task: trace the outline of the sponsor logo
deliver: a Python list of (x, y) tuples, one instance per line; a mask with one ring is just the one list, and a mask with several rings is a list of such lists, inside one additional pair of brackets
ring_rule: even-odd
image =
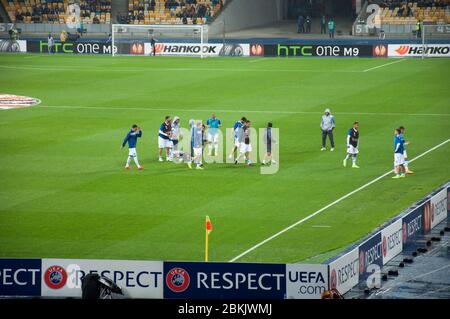
[(155, 47), (155, 53), (158, 54), (162, 53), (164, 49), (164, 44), (155, 44), (154, 49)]
[(406, 55), (409, 51), (409, 49), (410, 47), (406, 45), (404, 47), (403, 45), (401, 46), (394, 51), (396, 52), (400, 55)]
[(131, 44), (130, 53), (132, 54), (139, 55), (143, 55), (144, 53), (144, 43), (140, 42), (135, 42)]
[(259, 44), (252, 44), (250, 47), (250, 55), (253, 56), (264, 56), (264, 46)]
[(171, 269), (168, 273), (166, 277), (166, 283), (170, 290), (177, 293), (185, 291), (189, 286), (190, 282), (190, 278), (188, 273), (187, 272), (187, 271), (182, 268), (178, 267)]
[(50, 267), (45, 271), (44, 276), (44, 280), (47, 286), (52, 289), (59, 289), (63, 287), (66, 283), (67, 279), (67, 274), (64, 268), (56, 265)]
[(387, 253), (387, 245), (386, 238), (387, 237), (383, 236), (382, 245), (382, 252), (384, 257), (386, 257)]
[(0, 94), (0, 109), (4, 109), (5, 110), (21, 108), (37, 105), (41, 102), (40, 100), (35, 98), (23, 96), (19, 96), (7, 94)]
[(409, 57), (425, 55), (435, 57), (443, 57), (450, 56), (450, 45), (438, 44), (428, 44), (426, 45), (413, 44), (409, 45), (388, 45), (388, 55), (390, 56), (405, 57)]
[(373, 48), (373, 56), (376, 57), (387, 57), (388, 53), (388, 49), (386, 45), (375, 45)]

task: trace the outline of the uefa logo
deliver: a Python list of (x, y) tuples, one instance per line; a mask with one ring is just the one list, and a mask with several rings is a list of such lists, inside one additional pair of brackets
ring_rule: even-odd
[(168, 272), (166, 276), (166, 284), (168, 288), (174, 292), (179, 293), (185, 291), (188, 287), (190, 282), (190, 278), (188, 273), (183, 268), (175, 267)]
[(52, 289), (59, 289), (63, 287), (66, 283), (67, 279), (67, 275), (66, 271), (62, 267), (55, 265), (50, 267), (45, 271), (44, 276), (44, 280), (47, 286)]

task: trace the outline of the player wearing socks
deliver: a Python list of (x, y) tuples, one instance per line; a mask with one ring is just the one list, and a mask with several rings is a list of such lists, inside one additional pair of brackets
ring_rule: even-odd
[(134, 124), (131, 129), (126, 136), (122, 144), (121, 149), (123, 149), (128, 142), (129, 149), (129, 153), (125, 167), (128, 171), (131, 167), (130, 166), (131, 159), (133, 158), (135, 163), (139, 170), (143, 170), (143, 166), (140, 165), (138, 161), (136, 149), (137, 139), (141, 137), (142, 136), (142, 132), (139, 126), (135, 124)]
[(192, 133), (192, 145), (194, 157), (194, 161), (196, 164), (196, 169), (203, 169), (202, 165), (203, 139), (203, 126), (201, 121), (198, 121), (191, 131)]
[(238, 164), (239, 160), (243, 157), (245, 158), (245, 161), (248, 166), (251, 166), (252, 164), (250, 157), (250, 155), (252, 151), (252, 147), (250, 139), (250, 129), (251, 123), (248, 119), (243, 126), (242, 136), (242, 140), (240, 143), (240, 151), (239, 156), (235, 159), (235, 164)]
[(347, 153), (345, 158), (343, 161), (343, 166), (346, 167), (347, 163), (347, 161), (351, 156), (352, 160), (352, 168), (358, 168), (360, 167), (356, 165), (356, 159), (359, 152), (358, 148), (359, 144), (359, 122), (354, 122), (353, 127), (349, 129), (347, 137)]
[(212, 117), (207, 120), (206, 125), (208, 129), (207, 135), (208, 149), (208, 155), (211, 156), (213, 147), (214, 147), (214, 155), (216, 156), (218, 155), (219, 139), (219, 129), (222, 125), (220, 119), (219, 120), (213, 112)]
[(402, 136), (401, 138), (401, 134), (400, 129), (395, 129), (394, 132), (394, 171), (396, 175), (392, 178), (396, 179), (405, 177), (404, 156), (404, 141)]
[(166, 116), (164, 121), (160, 126), (158, 134), (159, 159), (160, 163), (161, 162), (163, 161), (162, 157), (162, 153), (165, 148), (166, 150), (166, 160), (168, 161), (172, 161), (171, 154), (170, 155), (173, 144), (171, 140), (171, 130), (172, 132), (171, 124), (171, 120), (170, 116)]
[(404, 144), (404, 165), (405, 173), (408, 174), (413, 174), (413, 171), (409, 170), (408, 165), (408, 159), (406, 150), (405, 146), (409, 144), (409, 141), (405, 141), (404, 136), (404, 134), (405, 128), (402, 126), (399, 127), (400, 133), (400, 138), (403, 140)]
[(267, 165), (270, 161), (272, 164), (276, 164), (276, 161), (272, 159), (272, 144), (274, 141), (272, 137), (272, 126), (273, 126), (271, 122), (269, 122), (265, 130), (264, 136), (264, 140), (266, 144), (266, 153), (262, 162), (263, 165)]
[(236, 150), (239, 152), (242, 137), (243, 127), (245, 122), (247, 121), (246, 117), (242, 117), (240, 120), (236, 121), (233, 127), (234, 133), (234, 145), (229, 155), (229, 159), (234, 159), (234, 154)]

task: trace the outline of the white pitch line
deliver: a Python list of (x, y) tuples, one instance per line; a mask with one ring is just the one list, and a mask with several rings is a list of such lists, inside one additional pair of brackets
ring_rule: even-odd
[(268, 58), (256, 58), (253, 60), (249, 61), (249, 63), (255, 63), (263, 61), (267, 59)]
[(229, 72), (285, 72), (289, 73), (294, 72), (331, 73), (361, 73), (364, 71), (340, 70), (323, 70), (301, 69), (272, 69), (250, 68), (241, 69), (231, 68), (159, 68), (150, 67), (134, 68), (123, 67), (111, 68), (103, 68), (75, 67), (77, 68), (67, 67), (41, 66), (16, 66), (0, 65), (0, 68), (22, 70), (51, 71), (84, 71), (93, 72), (91, 71), (100, 72), (150, 72), (154, 73), (157, 72), (161, 72), (176, 71), (174, 72), (196, 71)]
[[(336, 200), (304, 218), (278, 232), (255, 245), (245, 251), (232, 259), (228, 262), (234, 262), (268, 242), (295, 227), (301, 224), (324, 211), (329, 208), (335, 205), (349, 197), (354, 194), (364, 189), (385, 177), (393, 172), (392, 169), (378, 177)], [(409, 161), (412, 162), (420, 158), (442, 146), (449, 142), (450, 138), (443, 142), (424, 152), (413, 159)]]
[[(39, 107), (44, 108), (71, 109), (81, 109), (104, 110), (123, 110), (146, 111), (152, 111), (159, 112), (157, 111), (182, 112), (205, 112), (209, 113), (214, 112), (219, 113), (251, 113), (274, 114), (323, 114), (323, 112), (309, 111), (284, 111), (278, 110), (274, 111), (266, 110), (268, 111), (260, 110), (242, 110), (198, 109), (172, 108), (156, 108), (134, 107), (126, 107), (122, 106), (120, 107), (84, 106), (74, 105), (76, 106), (54, 105), (55, 106), (47, 105), (39, 105)], [(381, 113), (359, 112), (334, 112), (335, 115), (357, 115), (380, 116), (446, 116), (450, 116), (450, 113), (447, 114), (443, 113)]]
[(406, 61), (406, 59), (403, 59), (399, 60), (387, 63), (374, 67), (364, 70), (363, 72), (369, 72), (369, 71), (384, 67), (390, 65), (398, 63), (405, 61)]
[(317, 228), (331, 228), (331, 226), (325, 225), (313, 225), (310, 227)]

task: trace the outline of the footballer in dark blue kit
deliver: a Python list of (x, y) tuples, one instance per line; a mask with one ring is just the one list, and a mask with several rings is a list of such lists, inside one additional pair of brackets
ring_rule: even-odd
[(124, 140), (123, 141), (121, 148), (124, 148), (127, 143), (128, 143), (129, 150), (129, 154), (127, 160), (125, 168), (128, 170), (131, 169), (130, 165), (131, 159), (134, 159), (134, 161), (139, 170), (143, 170), (143, 166), (140, 165), (138, 161), (136, 149), (137, 141), (138, 138), (142, 137), (142, 131), (138, 125), (134, 124), (131, 129), (127, 134)]

